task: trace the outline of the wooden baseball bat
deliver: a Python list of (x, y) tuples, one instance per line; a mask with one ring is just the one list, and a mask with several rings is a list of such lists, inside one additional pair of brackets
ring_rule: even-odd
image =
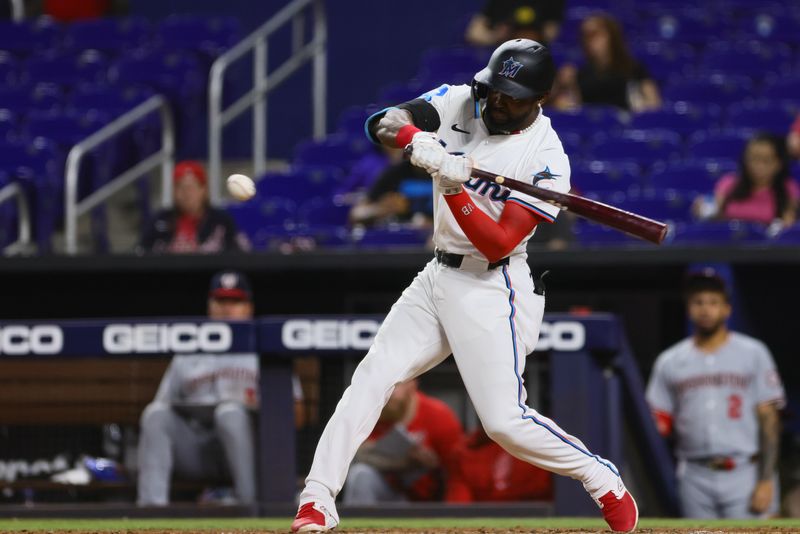
[(573, 194), (556, 192), (480, 169), (473, 169), (471, 173), (473, 177), (496, 183), (539, 199), (587, 219), (613, 228), (642, 239), (658, 244), (662, 242), (667, 232), (667, 225), (661, 222), (596, 201)]

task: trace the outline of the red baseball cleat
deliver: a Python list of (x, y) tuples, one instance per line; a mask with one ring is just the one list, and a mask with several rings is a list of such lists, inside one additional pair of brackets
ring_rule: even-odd
[(613, 532), (633, 532), (636, 528), (638, 521), (638, 508), (634, 499), (626, 489), (623, 489), (622, 496), (618, 498), (614, 492), (610, 491), (603, 496), (599, 498), (598, 503), (601, 507), (604, 518)]
[(336, 520), (328, 511), (325, 507), (314, 502), (310, 502), (300, 506), (291, 527), (291, 532), (325, 532), (334, 529), (339, 524)]

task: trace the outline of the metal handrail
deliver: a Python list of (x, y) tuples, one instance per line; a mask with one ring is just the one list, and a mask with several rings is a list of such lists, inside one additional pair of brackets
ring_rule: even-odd
[[(172, 203), (172, 171), (175, 142), (174, 125), (169, 105), (166, 99), (160, 95), (155, 95), (77, 144), (71, 149), (67, 157), (65, 183), (65, 228), (66, 252), (71, 255), (77, 254), (77, 222), (78, 218), (106, 200), (120, 190), (157, 167), (161, 166), (162, 184), (162, 207), (169, 207)], [(160, 113), (162, 130), (160, 150), (114, 178), (79, 202), (77, 198), (78, 192), (78, 173), (81, 160), (85, 154), (155, 111)]]
[(31, 245), (31, 222), (30, 211), (27, 198), (23, 189), (18, 183), (12, 183), (0, 189), (0, 204), (16, 197), (19, 217), (18, 230), (18, 236), (16, 241), (6, 246), (2, 251), (5, 256), (10, 256), (28, 251)]
[[(253, 113), (253, 174), (258, 175), (263, 173), (266, 167), (267, 131), (267, 107), (266, 96), (308, 61), (313, 61), (312, 80), (313, 137), (317, 139), (324, 137), (326, 130), (326, 99), (327, 25), (323, 0), (294, 0), (282, 9), (260, 27), (221, 56), (213, 63), (209, 76), (209, 128), (208, 147), (210, 200), (213, 205), (220, 205), (221, 198), (222, 130), (228, 123), (252, 106)], [(253, 50), (253, 88), (226, 109), (222, 108), (222, 91), (225, 72), (231, 64)], [(292, 55), (279, 67), (271, 73), (267, 72), (268, 47), (267, 38), (291, 20), (292, 26)], [(303, 10), (313, 4), (313, 38), (307, 44), (303, 45)]]
[(14, 22), (21, 22), (24, 18), (24, 0), (10, 0), (11, 8), (11, 17)]

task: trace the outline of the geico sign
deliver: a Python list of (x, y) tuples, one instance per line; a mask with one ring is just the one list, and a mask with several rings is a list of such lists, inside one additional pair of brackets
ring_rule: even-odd
[(552, 323), (546, 322), (541, 323), (539, 339), (535, 348), (536, 351), (556, 350), (567, 351), (574, 351), (582, 349), (584, 347), (586, 335), (584, 325), (576, 321), (561, 321)]
[(48, 325), (25, 326), (21, 325), (13, 325), (0, 328), (0, 354), (11, 355), (40, 354), (55, 354), (61, 352), (63, 345), (63, 332), (58, 326)]
[(355, 320), (351, 321), (333, 320), (298, 320), (285, 321), (282, 328), (282, 343), (285, 348), (296, 350), (319, 349), (346, 349), (365, 350), (369, 348), (380, 325), (379, 321), (371, 320)]
[(176, 353), (199, 352), (219, 353), (228, 351), (231, 347), (232, 333), (229, 325), (222, 323), (205, 323), (201, 324), (185, 323), (173, 323), (171, 324), (113, 324), (106, 326), (103, 332), (103, 346), (105, 351), (112, 354), (141, 353)]

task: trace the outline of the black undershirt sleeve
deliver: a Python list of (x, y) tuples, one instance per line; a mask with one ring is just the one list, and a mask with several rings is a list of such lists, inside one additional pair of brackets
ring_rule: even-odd
[[(438, 130), (441, 124), (439, 115), (434, 106), (422, 98), (417, 98), (394, 107), (405, 110), (411, 114), (414, 125), (424, 131), (430, 132), (434, 132)], [(380, 144), (376, 136), (376, 128), (379, 121), (391, 107), (373, 115), (367, 119), (366, 129), (369, 139), (377, 144)]]

